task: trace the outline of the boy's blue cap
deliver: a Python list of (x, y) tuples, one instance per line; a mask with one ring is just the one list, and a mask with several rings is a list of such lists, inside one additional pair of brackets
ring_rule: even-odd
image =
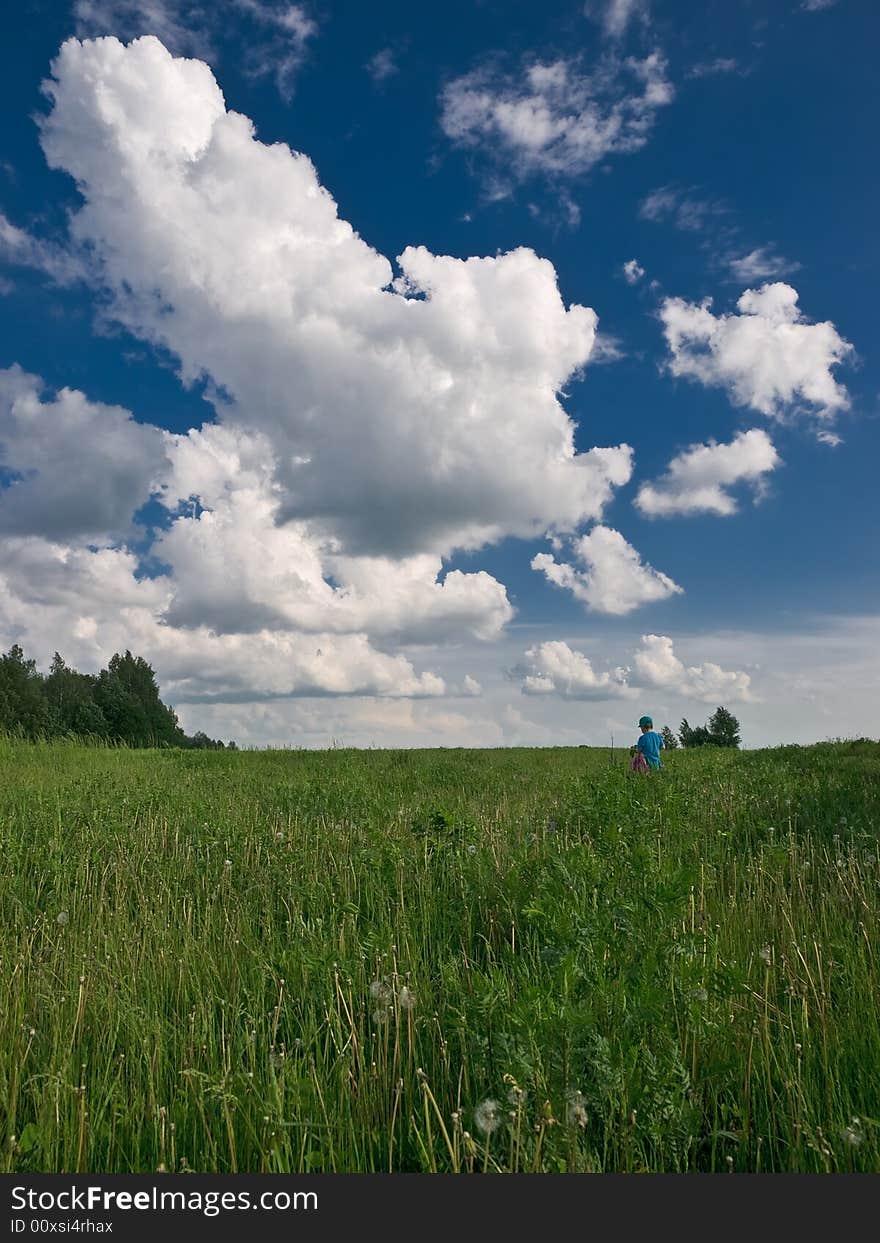
[(647, 716), (642, 716), (638, 723), (640, 727), (653, 727), (653, 721), (651, 717)]

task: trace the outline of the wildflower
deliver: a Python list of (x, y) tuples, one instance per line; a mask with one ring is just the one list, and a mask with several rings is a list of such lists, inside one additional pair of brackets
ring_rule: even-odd
[(770, 945), (764, 945), (759, 952), (759, 956), (766, 966), (770, 967), (771, 963), (772, 952)]
[(69, 921), (69, 913), (65, 910), (61, 910), (56, 917), (56, 924), (63, 927), (67, 925)]
[(477, 1129), (487, 1137), (492, 1135), (500, 1126), (502, 1119), (499, 1103), (493, 1099), (486, 1099), (477, 1106), (474, 1112), (474, 1122)]
[(861, 1121), (858, 1117), (852, 1117), (850, 1124), (841, 1130), (841, 1136), (844, 1142), (850, 1146), (855, 1147), (860, 1145), (863, 1141), (864, 1137), (864, 1133)]
[(571, 1128), (578, 1127), (582, 1129), (586, 1127), (588, 1119), (585, 1096), (578, 1090), (574, 1090), (569, 1095), (566, 1108), (566, 1123)]

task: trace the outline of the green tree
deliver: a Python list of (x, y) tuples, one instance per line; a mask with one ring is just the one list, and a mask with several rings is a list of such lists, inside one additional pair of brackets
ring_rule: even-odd
[(0, 659), (0, 728), (21, 733), (30, 738), (53, 735), (60, 731), (57, 715), (45, 697), (43, 679), (37, 670), (35, 661), (26, 659), (20, 646), (16, 643)]
[(682, 719), (679, 733), (679, 737), (682, 747), (687, 748), (709, 745), (713, 745), (713, 740), (707, 727), (703, 726), (691, 727), (686, 719)]
[(668, 725), (664, 725), (661, 730), (661, 736), (663, 740), (664, 748), (668, 750), (673, 750), (678, 748), (679, 744), (677, 739), (673, 731)]
[(80, 673), (68, 667), (57, 651), (50, 666), (50, 671), (44, 681), (44, 689), (47, 700), (57, 715), (61, 731), (82, 735), (108, 736), (109, 732), (107, 721), (95, 698), (98, 679), (93, 676)]
[(126, 650), (124, 655), (114, 654), (107, 667), (99, 673), (95, 694), (95, 699), (107, 722), (111, 737), (134, 746), (184, 746), (185, 737), (173, 710), (161, 702), (154, 672), (148, 662)]
[(725, 747), (739, 748), (741, 743), (740, 726), (738, 721), (726, 708), (719, 706), (708, 721), (708, 730), (713, 744), (718, 746)]

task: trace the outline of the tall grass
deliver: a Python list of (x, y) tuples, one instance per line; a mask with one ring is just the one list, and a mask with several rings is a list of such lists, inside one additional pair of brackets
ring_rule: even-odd
[(863, 1171), (880, 1169), (880, 1034), (877, 953), (880, 744), (847, 743), (753, 753), (697, 752), (673, 754), (664, 774), (632, 778), (623, 758), (598, 750), (241, 753), (109, 750), (0, 740), (0, 1169), (7, 1171)]

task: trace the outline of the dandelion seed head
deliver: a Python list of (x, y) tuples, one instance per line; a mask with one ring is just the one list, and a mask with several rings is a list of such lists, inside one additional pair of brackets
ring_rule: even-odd
[(401, 1010), (408, 1012), (413, 1010), (415, 1005), (415, 995), (405, 984), (400, 990), (398, 996), (398, 1003)]
[(56, 923), (60, 926), (66, 926), (69, 922), (69, 913), (65, 910), (61, 910), (56, 917)]
[(772, 952), (770, 945), (764, 945), (759, 952), (759, 956), (765, 965), (769, 966), (771, 964)]
[(392, 996), (391, 990), (387, 984), (381, 980), (373, 980), (369, 987), (369, 994), (371, 999), (380, 1006), (386, 1007), (390, 1004)]
[(585, 1096), (578, 1090), (574, 1090), (569, 1095), (566, 1105), (566, 1123), (571, 1128), (578, 1127), (583, 1129), (587, 1126), (588, 1117)]
[(857, 1147), (864, 1141), (864, 1133), (861, 1121), (858, 1117), (853, 1117), (849, 1125), (841, 1130), (841, 1136), (844, 1142), (851, 1147)]
[(490, 1098), (481, 1102), (474, 1111), (474, 1124), (481, 1133), (490, 1137), (502, 1123), (502, 1115), (500, 1105), (496, 1100)]

